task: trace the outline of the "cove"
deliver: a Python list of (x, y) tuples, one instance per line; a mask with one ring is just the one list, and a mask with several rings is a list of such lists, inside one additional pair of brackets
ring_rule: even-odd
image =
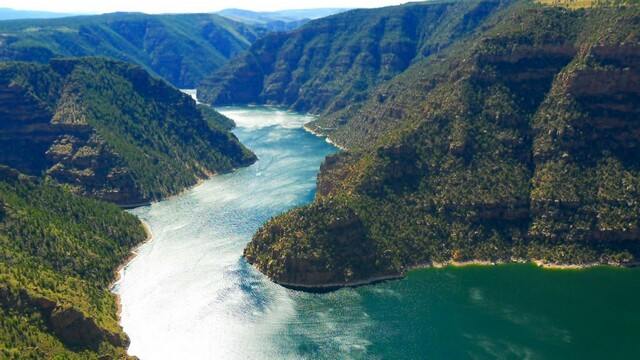
[(272, 283), (241, 258), (243, 248), (261, 224), (273, 216), (313, 200), (316, 174), (323, 157), (338, 150), (322, 139), (306, 132), (301, 128), (311, 117), (271, 108), (229, 108), (218, 109), (237, 122), (236, 134), (260, 159), (256, 164), (229, 174), (214, 177), (183, 195), (131, 211), (149, 224), (154, 236), (152, 240), (137, 250), (138, 256), (123, 269), (122, 279), (113, 289), (121, 296), (123, 328), (131, 338), (129, 353), (144, 359), (330, 359), (515, 358), (545, 359), (550, 358), (634, 358), (640, 350), (640, 304), (640, 269), (622, 269), (603, 267), (579, 270), (548, 270), (521, 264), (434, 268), (410, 271), (405, 279), (322, 294), (312, 294), (288, 290)]

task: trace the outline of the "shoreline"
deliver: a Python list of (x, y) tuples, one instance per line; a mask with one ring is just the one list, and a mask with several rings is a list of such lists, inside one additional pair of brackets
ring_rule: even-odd
[(356, 281), (351, 283), (332, 283), (320, 285), (311, 285), (291, 283), (272, 281), (286, 288), (294, 290), (315, 293), (325, 293), (334, 291), (348, 287), (356, 287), (375, 284), (391, 280), (398, 280), (404, 278), (404, 274), (392, 274), (388, 275), (382, 275), (363, 280)]
[[(206, 181), (219, 174), (217, 173), (213, 173), (211, 174), (207, 174), (207, 177), (204, 178), (196, 177), (196, 183), (192, 185), (185, 188), (179, 192), (175, 194), (155, 200), (145, 202), (137, 204), (115, 204), (123, 210), (129, 210), (145, 206), (149, 206), (155, 203), (173, 198), (174, 197), (181, 196), (200, 185)], [(235, 167), (234, 169), (230, 171), (236, 171)]]
[(333, 141), (326, 135), (317, 132), (311, 129), (306, 124), (302, 126), (304, 130), (318, 137), (321, 137), (325, 139), (325, 141), (337, 148), (343, 151), (349, 150), (345, 147), (338, 144)]
[[(121, 317), (122, 307), (120, 295), (114, 292), (113, 289), (122, 279), (124, 270), (138, 254), (137, 252), (139, 248), (151, 242), (154, 238), (153, 233), (148, 223), (138, 217), (137, 217), (144, 229), (147, 235), (146, 239), (132, 248), (127, 257), (123, 259), (114, 271), (115, 273), (114, 279), (110, 282), (107, 288), (115, 297), (117, 308), (117, 320), (120, 325), (121, 322)], [(134, 206), (126, 206), (117, 205), (123, 210), (128, 210), (144, 206), (150, 206), (158, 202), (168, 200), (175, 197), (181, 196), (201, 185), (206, 181), (211, 179), (216, 176), (226, 173), (228, 172), (217, 173), (206, 172), (204, 177), (200, 177), (196, 176), (196, 181), (193, 185), (186, 187), (181, 191), (177, 193), (154, 201)], [(252, 162), (241, 167), (247, 167), (259, 160), (257, 158)], [(227, 173), (232, 173), (240, 168), (233, 168)]]
[(109, 284), (108, 289), (115, 297), (116, 301), (117, 309), (117, 320), (119, 324), (121, 320), (121, 316), (122, 306), (120, 299), (120, 295), (114, 292), (113, 293), (113, 288), (121, 281), (123, 276), (123, 272), (126, 267), (138, 254), (137, 252), (139, 248), (151, 242), (154, 238), (153, 233), (148, 223), (143, 220), (138, 218), (142, 225), (148, 237), (143, 241), (130, 250), (129, 254), (118, 266), (115, 271), (115, 276), (113, 281)]
[[(150, 242), (153, 238), (153, 233), (148, 223), (136, 216), (142, 225), (147, 235), (146, 239), (132, 248), (129, 254), (118, 266), (115, 270), (115, 275), (114, 280), (111, 281), (108, 287), (109, 291), (122, 279), (122, 271), (137, 255), (137, 250), (144, 245)], [(150, 202), (139, 206), (125, 208), (121, 207), (124, 210), (134, 209), (134, 208), (151, 205), (158, 202), (168, 200), (175, 197), (181, 196), (201, 185), (206, 181), (220, 174), (217, 173), (213, 173), (205, 178), (198, 178), (195, 184), (182, 190), (182, 191), (178, 193), (159, 200)], [(235, 171), (236, 169), (231, 170)]]
[(138, 204), (115, 204), (123, 210), (129, 210), (145, 206), (149, 206), (159, 202), (167, 200), (184, 195), (188, 192), (203, 184), (204, 182), (213, 178), (217, 176), (226, 174), (234, 172), (242, 168), (251, 166), (259, 160), (256, 157), (256, 161), (236, 168), (235, 167), (226, 172), (205, 173), (205, 177), (200, 177), (196, 176), (196, 182), (192, 185), (186, 187), (179, 192), (162, 198), (145, 202)]
[(509, 261), (489, 261), (481, 260), (459, 261), (449, 260), (451, 261), (429, 263), (415, 266), (408, 267), (404, 272), (414, 270), (431, 267), (436, 268), (443, 268), (449, 266), (454, 267), (477, 266), (492, 266), (508, 264), (533, 264), (542, 269), (553, 270), (567, 270), (586, 269), (601, 266), (609, 266), (623, 268), (640, 266), (640, 262), (624, 263), (592, 262), (588, 262), (576, 264), (565, 264), (546, 262), (544, 260), (534, 259), (518, 259), (514, 258)]
[[(443, 262), (434, 262), (430, 264), (421, 265), (408, 268), (407, 271), (428, 267), (441, 268), (448, 266), (456, 267), (475, 266), (491, 266), (507, 264), (535, 264), (537, 267), (545, 269), (584, 269), (602, 265), (616, 266), (608, 263), (599, 263), (595, 262), (591, 263), (574, 264), (570, 264), (548, 263), (542, 260), (532, 259), (511, 259), (511, 261), (488, 261), (482, 260), (456, 261), (452, 260)], [(617, 266), (624, 266), (618, 264)]]
[(398, 274), (380, 275), (352, 282), (334, 283), (314, 285), (290, 283), (277, 281), (270, 278), (271, 281), (280, 285), (288, 289), (312, 293), (326, 293), (336, 291), (343, 288), (352, 288), (369, 285), (373, 285), (390, 280), (399, 280), (406, 277), (406, 273), (410, 271), (430, 268), (439, 269), (447, 267), (488, 266), (492, 266), (508, 264), (534, 264), (539, 268), (545, 270), (576, 270), (592, 268), (600, 266), (608, 266), (622, 268), (636, 267), (640, 266), (640, 262), (622, 263), (605, 263), (595, 262), (576, 264), (568, 264), (548, 263), (542, 260), (530, 259), (513, 259), (510, 261), (489, 261), (481, 260), (459, 261), (450, 260), (450, 261), (426, 263), (407, 267)]

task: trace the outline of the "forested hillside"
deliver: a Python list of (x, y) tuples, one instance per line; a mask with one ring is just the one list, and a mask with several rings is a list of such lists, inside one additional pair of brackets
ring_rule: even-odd
[(229, 63), (201, 84), (200, 91), (201, 101), (218, 105), (252, 103), (283, 105), (299, 111), (327, 114), (366, 99), (371, 89), (401, 73), (413, 63), (445, 49), (457, 40), (474, 31), (491, 14), (509, 2), (491, 1), (437, 1), (405, 4), (401, 6), (376, 9), (359, 9), (316, 20), (292, 32), (271, 34), (257, 41), (240, 57)]
[(0, 115), (4, 121), (0, 125), (0, 163), (13, 167), (26, 174), (54, 179), (76, 193), (126, 206), (139, 205), (178, 193), (206, 177), (252, 163), (256, 158), (228, 130), (232, 123), (211, 109), (197, 107), (193, 100), (161, 79), (151, 76), (143, 69), (137, 66), (103, 58), (80, 58), (76, 59), (53, 59), (47, 66), (30, 63), (0, 63)]
[[(640, 255), (640, 129), (636, 120), (640, 115), (640, 8), (633, 6), (569, 10), (563, 7), (552, 7), (521, 1), (505, 8), (498, 6), (475, 27), (476, 31), (443, 51), (413, 63), (405, 72), (370, 92), (363, 104), (324, 117), (311, 126), (352, 150), (327, 158), (318, 176), (318, 193), (314, 203), (273, 219), (260, 229), (245, 251), (246, 258), (277, 282), (294, 286), (347, 285), (382, 276), (396, 276), (412, 266), (453, 261), (540, 261), (557, 264), (627, 264), (637, 262)], [(469, 2), (451, 2), (449, 6), (470, 7)]]
[(37, 19), (0, 21), (0, 61), (34, 61), (45, 64), (54, 57), (106, 56), (139, 65), (147, 70), (162, 77), (175, 86), (181, 88), (193, 88), (200, 81), (224, 64), (227, 60), (244, 50), (265, 31), (215, 14), (152, 15), (139, 13), (113, 13), (104, 15), (71, 17), (56, 19)]
[(20, 174), (14, 170), (0, 165), (0, 358), (7, 359), (116, 359), (127, 358), (126, 351), (129, 340), (118, 323), (116, 297), (107, 289), (114, 276), (114, 270), (129, 254), (131, 249), (147, 237), (139, 221), (134, 216), (120, 210), (117, 206), (73, 195), (64, 189)]

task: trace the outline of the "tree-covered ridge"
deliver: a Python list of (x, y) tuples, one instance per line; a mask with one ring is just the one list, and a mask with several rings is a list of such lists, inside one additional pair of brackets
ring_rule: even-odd
[(204, 118), (207, 122), (211, 128), (222, 130), (231, 130), (236, 126), (235, 122), (231, 119), (214, 110), (213, 108), (207, 105), (203, 104), (198, 104), (197, 106)]
[(371, 89), (401, 73), (413, 63), (445, 49), (454, 42), (472, 32), (493, 12), (510, 1), (430, 1), (377, 9), (359, 9), (312, 21), (295, 31), (267, 35), (257, 41), (243, 54), (227, 64), (200, 85), (199, 94), (203, 102), (218, 104), (254, 103), (283, 105), (299, 111), (322, 113), (332, 112), (367, 98)]
[(318, 176), (318, 194), (313, 204), (275, 218), (260, 229), (245, 251), (247, 259), (279, 283), (304, 285), (347, 284), (381, 276), (396, 275), (413, 266), (440, 262), (481, 260), (490, 262), (539, 260), (559, 264), (625, 264), (637, 262), (640, 256), (640, 161), (640, 129), (636, 123), (640, 112), (640, 7), (604, 7), (576, 11), (521, 2), (495, 14), (480, 26), (483, 30), (441, 54), (416, 63), (407, 71), (380, 87), (357, 110), (341, 112), (342, 123), (332, 123), (331, 139), (354, 149), (326, 159)]
[(199, 109), (191, 98), (137, 66), (103, 58), (81, 58), (77, 59), (53, 59), (48, 66), (23, 63), (0, 63), (0, 112), (5, 120), (0, 130), (0, 145), (3, 150), (0, 161), (30, 175), (48, 176), (67, 186), (77, 193), (124, 205), (136, 205), (177, 193), (206, 177), (252, 163), (256, 158), (228, 130), (230, 123), (221, 117), (212, 117), (211, 109)]
[(62, 188), (21, 175), (17, 171), (0, 166), (0, 357), (8, 359), (74, 358), (85, 359), (109, 356), (104, 358), (125, 358), (129, 340), (118, 324), (116, 297), (109, 292), (108, 286), (114, 278), (114, 270), (129, 254), (132, 248), (147, 237), (139, 221), (133, 216), (120, 210), (117, 206), (73, 195)]
[(60, 19), (37, 19), (0, 21), (0, 61), (34, 61), (46, 64), (50, 59), (58, 57), (106, 56), (137, 64), (149, 71), (162, 77), (177, 87), (192, 88), (200, 81), (224, 64), (229, 59), (245, 49), (265, 31), (213, 14), (149, 15), (138, 13), (114, 13), (102, 15), (69, 17)]

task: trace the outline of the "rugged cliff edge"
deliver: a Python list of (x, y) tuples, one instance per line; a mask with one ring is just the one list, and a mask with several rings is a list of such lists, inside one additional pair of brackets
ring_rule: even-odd
[(46, 66), (23, 63), (0, 63), (0, 116), (4, 120), (0, 126), (0, 162), (32, 176), (45, 176), (65, 185), (76, 193), (126, 206), (136, 206), (177, 193), (206, 177), (252, 163), (256, 158), (223, 126), (216, 126), (209, 112), (204, 116), (191, 98), (137, 66), (102, 58), (54, 59)]
[(385, 277), (401, 276), (406, 269), (424, 264), (473, 261), (499, 262), (536, 260), (557, 264), (634, 264), (640, 256), (640, 128), (636, 120), (640, 117), (640, 9), (635, 6), (570, 10), (521, 2), (490, 14), (476, 33), (442, 52), (415, 63), (395, 78), (377, 87), (363, 103), (323, 117), (313, 125), (324, 128), (332, 140), (353, 149), (327, 158), (318, 176), (318, 193), (313, 204), (276, 217), (262, 227), (245, 250), (246, 259), (278, 283), (308, 288), (357, 284)]

